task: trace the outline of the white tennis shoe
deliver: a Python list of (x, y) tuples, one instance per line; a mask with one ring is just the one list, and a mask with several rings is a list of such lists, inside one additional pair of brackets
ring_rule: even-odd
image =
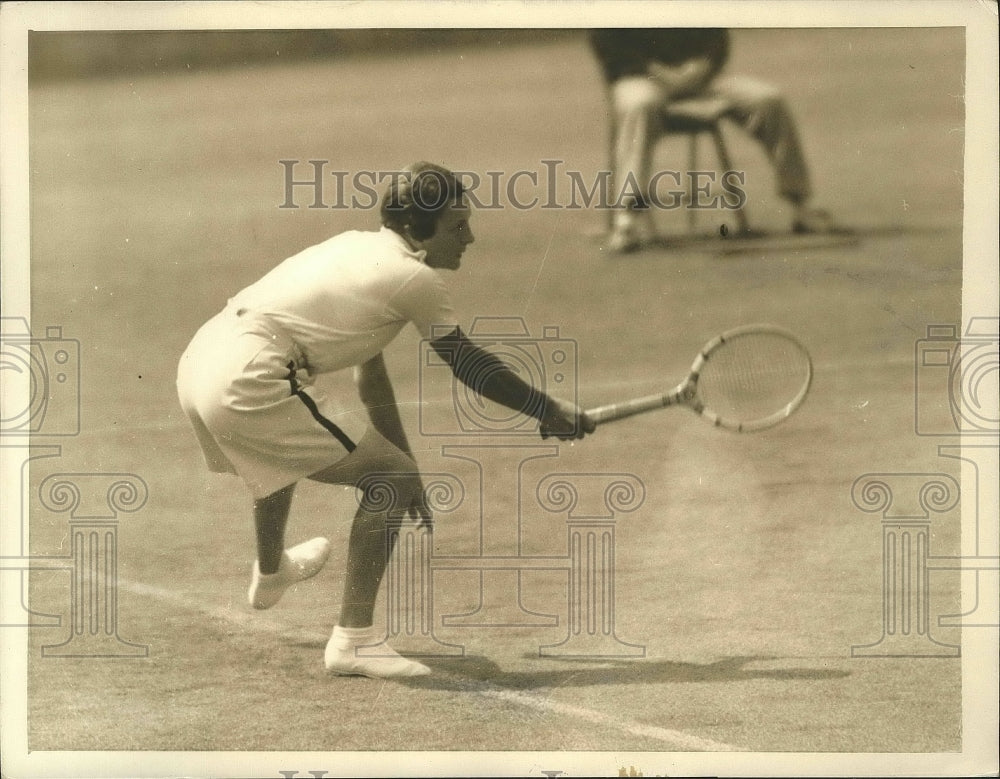
[(297, 545), (283, 552), (278, 571), (273, 574), (261, 574), (258, 561), (254, 563), (252, 580), (248, 593), (248, 601), (254, 609), (266, 609), (276, 604), (290, 586), (315, 576), (322, 568), (330, 553), (330, 543), (326, 538), (318, 537)]
[(608, 235), (606, 241), (606, 247), (609, 253), (614, 254), (626, 254), (638, 251), (642, 246), (642, 238), (637, 228), (631, 225), (622, 225), (614, 228)]
[(325, 648), (324, 663), (327, 672), (338, 675), (356, 675), (374, 678), (403, 678), (429, 675), (431, 671), (427, 666), (402, 656), (383, 643), (378, 645), (378, 655), (359, 656), (357, 650), (360, 646), (371, 646), (374, 638), (367, 629), (345, 629), (338, 626), (334, 630)]

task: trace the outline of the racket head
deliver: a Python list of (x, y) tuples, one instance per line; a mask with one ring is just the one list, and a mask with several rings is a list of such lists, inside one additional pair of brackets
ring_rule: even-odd
[(706, 343), (692, 365), (691, 378), (696, 384), (694, 396), (688, 404), (714, 425), (736, 432), (751, 432), (771, 427), (785, 420), (802, 405), (810, 389), (813, 376), (812, 360), (806, 347), (789, 331), (770, 324), (755, 324), (738, 327), (725, 332)]

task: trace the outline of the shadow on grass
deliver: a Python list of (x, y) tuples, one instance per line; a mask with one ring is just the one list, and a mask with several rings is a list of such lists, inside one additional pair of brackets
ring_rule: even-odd
[(572, 667), (525, 671), (506, 671), (489, 658), (474, 656), (462, 658), (432, 658), (423, 660), (433, 671), (432, 675), (404, 680), (409, 687), (443, 690), (462, 690), (482, 685), (511, 690), (600, 685), (605, 684), (666, 684), (736, 682), (754, 680), (797, 681), (806, 680), (819, 681), (845, 678), (851, 674), (847, 671), (813, 668), (747, 668), (748, 664), (779, 659), (759, 656), (742, 656), (725, 658), (706, 664), (671, 661), (583, 659), (551, 660), (557, 663), (572, 664)]

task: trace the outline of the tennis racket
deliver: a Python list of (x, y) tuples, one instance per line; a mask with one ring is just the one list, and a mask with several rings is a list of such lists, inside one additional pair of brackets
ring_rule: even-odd
[(789, 417), (805, 401), (812, 379), (812, 364), (808, 351), (794, 335), (776, 326), (758, 324), (739, 327), (725, 332), (706, 343), (695, 359), (686, 379), (670, 391), (597, 407), (585, 412), (597, 425), (674, 405), (685, 405), (714, 425), (736, 432), (750, 432), (774, 426)]

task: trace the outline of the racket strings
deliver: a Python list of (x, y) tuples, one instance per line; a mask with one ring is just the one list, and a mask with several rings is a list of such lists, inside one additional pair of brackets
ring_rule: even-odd
[(749, 424), (792, 412), (791, 404), (798, 402), (804, 394), (811, 378), (811, 367), (808, 355), (797, 342), (778, 333), (750, 332), (721, 343), (709, 353), (700, 373), (698, 384), (698, 394), (705, 407), (724, 419)]

